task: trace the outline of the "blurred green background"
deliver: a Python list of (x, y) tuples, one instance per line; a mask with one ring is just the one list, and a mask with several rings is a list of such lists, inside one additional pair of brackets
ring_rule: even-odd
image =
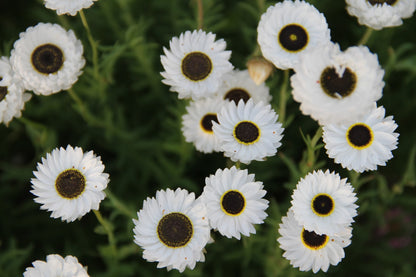
[[(181, 132), (181, 118), (187, 104), (160, 82), (162, 46), (168, 47), (170, 38), (198, 26), (197, 0), (178, 1), (100, 0), (85, 12), (93, 36), (98, 43), (98, 75), (94, 73), (91, 47), (79, 16), (57, 16), (56, 12), (45, 8), (41, 0), (2, 1), (0, 12), (0, 55), (8, 56), (19, 33), (39, 22), (53, 22), (74, 30), (78, 38), (82, 40), (87, 64), (72, 93), (65, 91), (49, 96), (34, 96), (26, 105), (22, 118), (13, 120), (8, 127), (0, 125), (0, 277), (20, 276), (34, 260), (44, 260), (47, 254), (74, 255), (88, 268), (89, 276), (179, 276), (179, 272), (156, 268), (156, 263), (148, 263), (141, 256), (141, 249), (133, 243), (132, 219), (146, 197), (153, 196), (158, 189), (182, 187), (200, 195), (205, 177), (230, 163), (221, 153), (205, 154), (197, 152), (193, 145), (185, 142)], [(326, 156), (321, 140), (312, 140), (319, 125), (300, 113), (298, 104), (288, 95), (284, 136), (279, 154), (263, 162), (253, 162), (245, 167), (264, 183), (270, 205), (266, 222), (257, 228), (257, 234), (241, 240), (228, 239), (212, 231), (215, 242), (207, 246), (206, 262), (197, 264), (196, 269), (183, 272), (184, 276), (310, 276), (315, 274), (292, 269), (276, 242), (278, 225), (289, 207), (292, 191), (299, 179), (315, 168), (328, 168), (338, 172), (355, 186), (358, 198), (359, 214), (355, 219), (352, 242), (345, 250), (346, 257), (336, 266), (331, 266), (326, 274), (321, 272), (315, 276), (416, 276), (416, 192), (415, 158), (416, 148), (415, 108), (416, 104), (416, 17), (411, 17), (401, 26), (373, 32), (367, 44), (371, 51), (378, 54), (380, 63), (385, 70), (383, 98), (377, 103), (386, 107), (386, 115), (393, 115), (399, 127), (399, 148), (393, 151), (395, 157), (377, 171), (358, 175), (343, 169)], [(117, 255), (110, 251), (105, 233), (92, 212), (75, 222), (67, 223), (49, 217), (50, 213), (39, 209), (30, 192), (32, 173), (42, 156), (53, 149), (69, 144), (93, 151), (101, 156), (111, 180), (108, 187), (114, 197), (101, 202), (100, 210), (111, 227), (117, 242)], [(227, 42), (227, 49), (232, 51), (231, 61), (236, 68), (245, 70), (245, 64), (256, 48), (256, 28), (261, 14), (276, 1), (252, 0), (203, 0), (203, 29), (215, 33)], [(367, 29), (347, 14), (344, 1), (315, 0), (310, 2), (326, 15), (333, 42), (339, 42), (342, 49), (356, 45)], [(267, 82), (273, 95), (272, 106), (279, 112), (279, 96), (284, 74), (277, 69)]]

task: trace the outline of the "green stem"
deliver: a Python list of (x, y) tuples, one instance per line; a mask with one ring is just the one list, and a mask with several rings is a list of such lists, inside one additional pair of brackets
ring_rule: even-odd
[(119, 211), (121, 213), (125, 215), (129, 218), (133, 218), (136, 216), (135, 212), (131, 210), (120, 200), (108, 189), (105, 190), (106, 194), (111, 203), (113, 207)]
[(103, 218), (101, 214), (98, 210), (93, 210), (94, 213), (97, 219), (102, 226), (106, 232), (108, 237), (109, 244), (110, 246), (114, 257), (116, 257), (117, 251), (116, 247), (116, 243), (114, 235), (112, 228), (108, 222), (108, 221)]
[(203, 5), (202, 0), (196, 0), (197, 4), (197, 9), (198, 13), (197, 20), (197, 29), (203, 29), (203, 21), (204, 16)]
[(282, 86), (281, 84), (279, 103), (279, 120), (284, 126), (285, 120), (286, 106), (287, 98), (288, 100), (287, 94), (287, 90), (289, 79), (289, 70), (285, 70), (284, 72), (283, 81)]
[(367, 28), (361, 39), (359, 40), (358, 45), (363, 45), (367, 43), (370, 37), (373, 32), (373, 29), (371, 28)]
[(97, 80), (101, 79), (100, 78), (99, 70), (98, 65), (98, 49), (97, 44), (93, 37), (87, 21), (84, 13), (82, 9), (79, 12), (81, 19), (83, 25), (87, 33), (87, 35), (92, 51), (92, 57), (94, 77)]

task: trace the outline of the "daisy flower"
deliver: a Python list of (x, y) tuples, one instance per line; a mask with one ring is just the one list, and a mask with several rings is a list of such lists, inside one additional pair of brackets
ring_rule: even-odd
[(250, 76), (248, 70), (234, 70), (225, 76), (222, 84), (219, 89), (217, 94), (224, 100), (233, 101), (237, 104), (241, 99), (246, 103), (251, 97), (256, 103), (261, 101), (268, 104), (271, 100), (271, 96), (269, 92), (269, 88), (263, 83), (257, 85)]
[(70, 277), (87, 277), (89, 276), (86, 269), (79, 263), (77, 258), (69, 255), (64, 258), (57, 254), (51, 254), (46, 257), (46, 262), (44, 261), (37, 260), (32, 263), (33, 267), (28, 267), (23, 274), (24, 277), (53, 277), (57, 276)]
[(280, 248), (284, 250), (283, 257), (289, 260), (292, 266), (302, 271), (307, 271), (312, 270), (314, 274), (320, 270), (326, 272), (330, 265), (336, 265), (345, 257), (344, 248), (351, 244), (352, 230), (349, 226), (339, 231), (341, 232), (335, 235), (318, 234), (312, 231), (308, 231), (300, 224), (295, 219), (293, 211), (290, 209), (287, 214), (287, 216), (282, 217), (282, 222), (279, 226), (278, 232), (282, 236), (277, 239), (280, 245)]
[(199, 200), (195, 200), (195, 194), (179, 188), (174, 191), (170, 189), (156, 191), (156, 197), (148, 198), (143, 202), (143, 208), (137, 213), (138, 220), (133, 219), (134, 225), (134, 242), (143, 249), (143, 258), (151, 262), (158, 262), (158, 268), (167, 267), (168, 270), (173, 268), (182, 272), (186, 267), (193, 269), (197, 261), (204, 261), (204, 248), (210, 239), (210, 228), (208, 222), (205, 205)]
[(165, 55), (161, 55), (161, 61), (165, 71), (160, 74), (165, 78), (161, 81), (167, 85), (171, 86), (170, 90), (178, 92), (179, 99), (188, 98), (196, 99), (213, 95), (218, 89), (222, 81), (223, 75), (231, 71), (233, 67), (229, 60), (231, 55), (231, 51), (225, 51), (226, 46), (226, 42), (222, 39), (215, 41), (215, 34), (211, 33), (207, 33), (201, 30), (194, 30), (193, 32), (187, 31), (178, 37), (173, 37), (170, 42), (170, 50), (163, 48)]
[(262, 15), (257, 28), (258, 35), (257, 39), (264, 57), (271, 62), (278, 68), (283, 70), (293, 68), (298, 61), (300, 55), (304, 54), (315, 48), (319, 48), (323, 45), (330, 42), (330, 32), (324, 15), (317, 10), (313, 5), (303, 1), (294, 1), (286, 0), (269, 7), (266, 12)]
[(241, 235), (247, 236), (257, 233), (253, 224), (261, 224), (267, 216), (265, 211), (268, 206), (268, 201), (263, 198), (266, 193), (261, 182), (254, 180), (254, 174), (248, 174), (248, 170), (239, 170), (234, 166), (229, 169), (218, 169), (214, 175), (211, 175), (205, 179), (206, 186), (205, 186), (201, 197), (207, 208), (207, 212), (210, 224), (213, 229), (217, 229), (221, 234), (229, 238), (233, 237), (240, 239)]
[(325, 172), (319, 170), (308, 174), (298, 182), (297, 186), (292, 195), (292, 199), (291, 203), (295, 218), (306, 230), (313, 231), (318, 234), (325, 234), (330, 235), (337, 234), (343, 230), (353, 222), (353, 217), (357, 215), (356, 210), (358, 206), (354, 204), (357, 199), (350, 183), (346, 183), (346, 178), (342, 179), (336, 172), (332, 173), (328, 170)]
[(384, 71), (379, 64), (377, 55), (370, 52), (366, 46), (359, 46), (349, 47), (346, 51), (342, 52), (337, 44), (328, 44), (325, 47), (311, 51), (309, 55), (304, 55), (291, 78), (291, 82), (293, 98), (300, 103), (300, 108), (303, 113), (310, 116), (322, 125), (333, 123), (341, 123), (347, 121), (354, 120), (371, 109), (375, 101), (381, 98), (384, 85), (383, 79)]
[(213, 128), (214, 134), (218, 137), (221, 142), (221, 148), (225, 156), (230, 158), (233, 162), (238, 161), (247, 164), (254, 160), (261, 161), (270, 156), (275, 156), (277, 149), (281, 144), (283, 129), (281, 123), (277, 122), (278, 115), (273, 110), (270, 105), (267, 105), (261, 102), (255, 104), (252, 98), (245, 103), (241, 99), (237, 105), (232, 101), (225, 104), (218, 115), (218, 123), (213, 122)]
[(8, 125), (10, 121), (14, 118), (20, 117), (25, 104), (31, 98), (31, 94), (27, 93), (24, 93), (24, 89), (19, 79), (15, 75), (11, 68), (11, 66), (8, 57), (1, 57), (0, 60), (0, 123), (4, 123)]
[(57, 24), (45, 23), (38, 23), (36, 26), (27, 28), (25, 32), (20, 33), (20, 37), (14, 44), (14, 49), (12, 49), (10, 60), (13, 70), (19, 75), (23, 82), (25, 89), (31, 90), (38, 95), (48, 95), (71, 88), (74, 83), (78, 80), (78, 76), (82, 73), (81, 69), (84, 67), (85, 63), (83, 56), (83, 47), (80, 40), (78, 40), (72, 30), (67, 31)]
[(56, 218), (60, 218), (64, 221), (71, 222), (83, 216), (92, 209), (98, 210), (100, 202), (106, 197), (104, 191), (109, 181), (109, 174), (103, 173), (104, 169), (100, 156), (97, 156), (91, 151), (84, 153), (80, 147), (73, 147), (68, 145), (66, 149), (62, 148), (56, 148), (46, 155), (46, 158), (42, 158), (42, 162), (37, 164), (37, 171), (33, 172), (36, 178), (31, 178), (32, 188), (31, 193), (38, 197), (33, 200), (42, 205), (41, 209), (52, 211), (51, 217)]
[(346, 0), (348, 13), (353, 16), (357, 17), (359, 24), (364, 25), (376, 30), (379, 30), (386, 27), (393, 27), (402, 25), (402, 19), (408, 18), (412, 16), (416, 7), (416, 0)]
[(392, 116), (385, 117), (385, 110), (382, 106), (378, 108), (374, 106), (372, 110), (357, 121), (350, 124), (332, 124), (323, 126), (323, 138), (328, 156), (334, 159), (336, 163), (340, 164), (349, 170), (354, 170), (358, 172), (362, 172), (366, 170), (376, 170), (378, 165), (385, 166), (387, 161), (393, 157), (391, 151), (397, 148), (398, 138), (399, 134), (393, 131), (398, 127)]
[(197, 150), (204, 153), (211, 153), (215, 151), (220, 151), (220, 143), (218, 139), (214, 134), (212, 128), (212, 122), (218, 122), (217, 115), (224, 103), (224, 101), (218, 98), (207, 98), (193, 101), (186, 107), (187, 113), (182, 116), (182, 132), (187, 142), (192, 142)]
[(94, 4), (94, 1), (99, 1), (97, 0), (44, 0), (44, 4), (46, 8), (51, 9), (56, 11), (58, 15), (67, 14), (74, 16), (82, 9), (88, 8)]

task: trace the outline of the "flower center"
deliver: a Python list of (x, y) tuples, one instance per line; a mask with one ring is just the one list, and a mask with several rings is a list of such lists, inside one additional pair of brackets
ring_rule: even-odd
[[(4, 99), (8, 92), (8, 88), (5, 86), (0, 86), (0, 102)], [(4, 78), (0, 77), (0, 81), (4, 80), (2, 79)]]
[(308, 36), (307, 32), (302, 26), (295, 24), (291, 24), (284, 26), (280, 31), (278, 37), (278, 41), (281, 46), (286, 50), (290, 52), (297, 52), (303, 49), (307, 46), (308, 42)]
[(208, 133), (213, 133), (212, 127), (213, 125), (212, 121), (216, 121), (214, 122), (218, 123), (217, 115), (215, 114), (208, 113), (201, 119), (200, 124), (203, 130), (204, 131)]
[(206, 54), (199, 52), (191, 52), (185, 56), (183, 60), (181, 65), (182, 73), (189, 79), (193, 81), (199, 81), (203, 80), (208, 77), (212, 70), (212, 63), (210, 59)]
[(313, 212), (319, 216), (327, 216), (331, 214), (333, 212), (334, 208), (334, 202), (332, 198), (332, 197), (327, 194), (318, 194), (312, 199), (311, 204), (311, 205)]
[(225, 94), (224, 99), (229, 99), (227, 100), (234, 101), (237, 105), (240, 100), (243, 100), (245, 104), (250, 98), (250, 94), (249, 96), (248, 92), (243, 89), (239, 88), (235, 88), (233, 89), (232, 89)]
[(369, 147), (372, 143), (373, 139), (374, 139), (372, 130), (369, 126), (363, 123), (357, 123), (350, 126), (351, 127), (347, 130), (346, 137), (347, 141), (351, 147), (358, 149), (363, 149)]
[(252, 122), (248, 121), (241, 121), (235, 126), (233, 134), (236, 139), (239, 143), (245, 144), (247, 145), (252, 144), (258, 141), (260, 137), (260, 130), (257, 125)]
[(229, 190), (223, 194), (220, 201), (221, 203), (221, 208), (227, 215), (236, 216), (240, 214), (244, 211), (246, 202), (244, 197), (239, 191), (233, 190)]
[(182, 247), (186, 245), (191, 239), (193, 235), (193, 226), (191, 220), (185, 215), (181, 213), (177, 212), (172, 212), (162, 217), (159, 222), (157, 228), (157, 233), (160, 241), (168, 247), (175, 248)]
[(373, 6), (378, 4), (383, 5), (385, 2), (388, 5), (392, 6), (393, 5), (398, 1), (396, 0), (367, 0), (372, 6), (373, 4)]
[(312, 250), (316, 250), (321, 249), (328, 243), (329, 239), (330, 238), (326, 235), (319, 235), (312, 231), (308, 231), (304, 229), (303, 229), (301, 233), (301, 239), (303, 244), (308, 248)]
[(321, 86), (325, 93), (330, 96), (334, 98), (341, 98), (345, 97), (349, 95), (355, 90), (356, 84), (357, 79), (355, 73), (346, 67), (341, 77), (336, 71), (334, 67), (328, 67), (321, 73), (320, 82)]
[(76, 169), (67, 169), (59, 174), (55, 182), (55, 187), (59, 195), (65, 198), (70, 199), (74, 199), (80, 196), (85, 190), (86, 182), (84, 175), (80, 171)]
[(41, 73), (46, 74), (56, 73), (62, 66), (64, 62), (64, 57), (63, 53), (61, 49), (55, 45), (51, 44), (44, 44), (37, 47), (32, 53), (31, 60), (34, 67), (37, 71)]

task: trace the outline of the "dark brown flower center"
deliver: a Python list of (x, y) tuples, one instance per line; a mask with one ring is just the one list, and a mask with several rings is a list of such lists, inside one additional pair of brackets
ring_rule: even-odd
[(233, 190), (231, 190), (227, 192), (222, 196), (221, 203), (222, 209), (228, 214), (233, 215), (237, 215), (241, 213), (244, 210), (245, 206), (245, 200), (243, 196), (240, 192)]
[[(8, 88), (5, 86), (0, 86), (0, 102), (4, 99), (8, 92)], [(2, 79), (4, 78), (0, 77), (0, 81), (4, 80)]]
[(334, 67), (328, 67), (321, 73), (320, 82), (321, 86), (325, 93), (330, 96), (334, 98), (341, 98), (345, 97), (349, 95), (355, 90), (356, 84), (357, 79), (355, 73), (346, 67), (341, 77), (336, 71)]
[(246, 103), (250, 98), (250, 96), (245, 90), (238, 88), (234, 88), (229, 91), (224, 95), (224, 99), (229, 99), (227, 100), (234, 101), (237, 105), (239, 101), (242, 100)]
[(210, 59), (206, 54), (199, 52), (192, 52), (187, 54), (183, 60), (181, 65), (182, 73), (188, 78), (193, 81), (200, 81), (208, 77), (212, 70), (212, 63)]
[(301, 237), (302, 235), (302, 241), (308, 248), (316, 250), (324, 247), (328, 241), (328, 237), (325, 235), (319, 235), (312, 231), (308, 231), (304, 229), (302, 231)]
[(305, 48), (308, 43), (308, 35), (306, 31), (302, 26), (295, 24), (291, 24), (284, 26), (279, 33), (278, 38), (280, 45), (285, 49), (290, 52), (296, 52)]
[(353, 147), (360, 148), (364, 148), (370, 145), (373, 139), (373, 138), (372, 132), (367, 125), (363, 124), (356, 124), (349, 128), (347, 132), (347, 137), (348, 141)]
[(212, 129), (213, 124), (212, 121), (218, 123), (217, 115), (209, 113), (210, 114), (206, 114), (201, 120), (201, 125), (203, 129), (207, 132), (211, 133), (213, 132)]
[(396, 0), (367, 0), (372, 6), (373, 4), (373, 6), (378, 4), (383, 5), (385, 3), (392, 6), (393, 5), (398, 1)]
[(55, 182), (55, 187), (59, 195), (65, 198), (72, 199), (76, 198), (82, 194), (85, 190), (86, 182), (84, 175), (80, 171), (76, 169), (67, 169), (58, 175)]
[(329, 196), (325, 194), (319, 194), (313, 198), (312, 203), (312, 208), (314, 212), (321, 216), (326, 216), (330, 214), (333, 210), (334, 208), (334, 204), (333, 199)]
[(234, 137), (241, 143), (246, 144), (250, 144), (255, 142), (259, 139), (260, 135), (260, 131), (258, 127), (253, 123), (248, 121), (240, 121), (234, 129)]
[(39, 72), (44, 74), (48, 74), (55, 73), (60, 70), (64, 62), (64, 57), (63, 53), (61, 49), (55, 45), (51, 44), (44, 44), (37, 47), (32, 53), (31, 59), (33, 67)]
[(157, 228), (157, 233), (159, 238), (166, 246), (174, 248), (181, 247), (185, 246), (191, 239), (193, 235), (193, 228), (192, 223), (189, 218), (185, 215), (181, 213), (177, 212), (172, 212), (162, 217), (159, 222)]

